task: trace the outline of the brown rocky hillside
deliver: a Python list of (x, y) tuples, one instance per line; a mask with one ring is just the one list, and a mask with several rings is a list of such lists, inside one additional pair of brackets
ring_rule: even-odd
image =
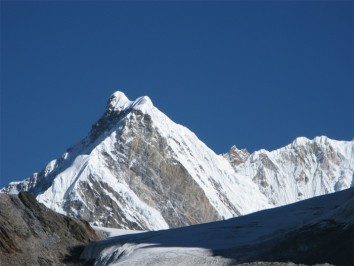
[(22, 192), (17, 195), (12, 195), (0, 194), (0, 265), (70, 265), (79, 263), (74, 258), (80, 253), (84, 245), (100, 238), (87, 222), (78, 219), (70, 218), (55, 212), (47, 208), (42, 204), (37, 202), (33, 195), (27, 192)]

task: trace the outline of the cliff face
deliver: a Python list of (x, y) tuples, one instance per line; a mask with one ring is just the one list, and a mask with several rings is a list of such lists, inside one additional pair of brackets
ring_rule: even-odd
[(59, 265), (66, 264), (70, 265), (75, 263), (75, 258), (81, 251), (83, 245), (100, 238), (87, 222), (78, 219), (66, 217), (47, 208), (42, 204), (37, 202), (33, 195), (27, 192), (21, 192), (17, 195), (0, 194), (0, 265)]

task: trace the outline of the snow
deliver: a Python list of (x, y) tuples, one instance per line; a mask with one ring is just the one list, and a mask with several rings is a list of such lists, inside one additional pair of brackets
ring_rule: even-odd
[(299, 137), (297, 138), (293, 141), (291, 145), (292, 147), (303, 146), (307, 144), (310, 140), (308, 138), (304, 137)]
[(143, 112), (143, 113), (147, 113), (154, 107), (152, 102), (150, 98), (148, 96), (144, 96), (140, 97), (134, 101), (130, 101), (124, 93), (120, 91), (114, 92), (111, 97), (109, 103), (107, 107), (115, 111), (127, 110), (130, 109), (139, 110)]
[[(187, 170), (204, 191), (206, 195), (221, 217), (225, 218), (229, 218), (236, 215), (235, 211), (229, 209), (225, 200), (226, 199), (237, 206), (242, 213), (249, 213), (257, 210), (271, 207), (266, 197), (260, 193), (255, 184), (248, 180), (241, 180), (235, 176), (234, 170), (226, 159), (222, 156), (216, 154), (202, 142), (199, 140), (195, 134), (185, 127), (177, 124), (172, 121), (155, 107), (151, 107), (149, 113), (155, 126), (160, 134), (166, 139), (173, 152), (171, 156), (181, 163)], [(223, 191), (219, 192), (215, 189), (215, 184), (219, 184)], [(254, 195), (254, 200), (250, 201), (249, 196), (250, 194)]]
[(130, 230), (113, 228), (103, 227), (92, 225), (91, 226), (94, 230), (102, 233), (108, 237), (122, 236), (125, 235), (136, 234), (145, 232), (146, 231), (136, 230)]
[[(113, 150), (114, 141), (116, 137), (116, 133), (114, 132), (102, 142), (102, 145), (97, 146), (91, 153), (90, 158), (90, 163), (88, 166), (88, 170), (91, 175), (109, 185), (116, 192), (122, 196), (126, 203), (125, 205), (118, 201), (114, 195), (105, 189), (105, 193), (110, 196), (110, 198), (114, 200), (126, 217), (132, 222), (143, 221), (142, 227), (146, 227), (151, 230), (168, 228), (168, 225), (160, 213), (156, 210), (144, 202), (130, 189), (128, 184), (125, 182), (123, 177), (118, 176), (114, 176), (104, 163), (104, 161), (100, 158), (102, 151)], [(110, 148), (106, 150), (105, 145)]]
[[(127, 116), (115, 122), (110, 129), (103, 132), (92, 142), (89, 136), (65, 152), (61, 158), (51, 161), (45, 168), (43, 173), (36, 173), (30, 178), (22, 182), (10, 183), (7, 192), (16, 193), (20, 190), (31, 190), (37, 195), (37, 199), (51, 209), (64, 214), (69, 210), (63, 208), (68, 202), (79, 201), (89, 210), (94, 209), (85, 201), (85, 193), (80, 187), (80, 182), (85, 182), (92, 188), (91, 178), (108, 185), (114, 192), (101, 188), (119, 207), (124, 217), (128, 220), (150, 230), (164, 229), (169, 227), (157, 205), (146, 202), (130, 188), (126, 173), (122, 169), (121, 164), (126, 163), (131, 169), (135, 163), (135, 158), (127, 158), (125, 151), (117, 150), (116, 145), (119, 140), (127, 144), (133, 141), (133, 130), (139, 119), (132, 110), (136, 110), (148, 115), (151, 119), (151, 125), (166, 142), (166, 159), (180, 163), (202, 190), (221, 219), (228, 218), (294, 202), (315, 196), (345, 189), (353, 185), (354, 155), (354, 141), (335, 141), (323, 136), (310, 140), (304, 137), (299, 137), (286, 147), (273, 151), (259, 150), (250, 155), (243, 154), (245, 162), (234, 167), (226, 157), (216, 154), (209, 148), (192, 132), (184, 126), (176, 124), (154, 106), (150, 98), (145, 95), (131, 102), (124, 93), (119, 91), (112, 94), (106, 111), (131, 113), (128, 120)], [(314, 153), (315, 148), (325, 154), (326, 164), (321, 164), (319, 156)], [(111, 166), (106, 164), (104, 156), (112, 158)], [(129, 129), (124, 123), (128, 123), (133, 129)], [(128, 131), (128, 139), (122, 139)], [(235, 152), (243, 152), (235, 147)], [(143, 145), (152, 145), (148, 141)], [(93, 221), (99, 225), (100, 221)]]
[[(257, 258), (257, 254), (262, 254), (266, 248), (260, 249), (254, 248), (261, 244), (267, 246), (280, 239), (284, 239), (284, 235), (290, 235), (294, 232), (303, 230), (308, 231), (309, 226), (315, 226), (325, 228), (330, 220), (330, 227), (334, 224), (353, 224), (354, 216), (352, 209), (354, 188), (315, 198), (286, 206), (258, 212), (252, 214), (223, 221), (180, 228), (130, 235), (123, 235), (90, 244), (86, 247), (80, 257), (86, 261), (94, 260), (94, 265), (180, 265), (181, 261), (185, 265), (220, 265), (234, 262), (230, 258), (236, 258), (241, 261), (251, 257)], [(225, 257), (214, 256), (217, 251), (224, 251)], [(310, 238), (309, 243), (315, 240)]]
[(304, 137), (299, 137), (287, 146), (271, 152), (263, 150), (253, 152), (246, 162), (236, 167), (236, 172), (246, 178), (251, 179), (258, 175), (260, 181), (262, 177), (266, 183), (265, 187), (259, 186), (266, 196), (271, 199), (275, 206), (280, 206), (315, 196), (329, 193), (349, 188), (353, 179), (354, 159), (354, 142), (332, 140), (326, 137), (322, 136), (310, 140)]
[(76, 183), (86, 170), (86, 167), (88, 163), (89, 157), (88, 155), (78, 155), (75, 159), (70, 167), (67, 168), (56, 177), (52, 186), (45, 191), (41, 194), (37, 196), (37, 200), (45, 204), (49, 208), (57, 212), (64, 214), (63, 205), (65, 201), (65, 197), (69, 194), (72, 196), (72, 200), (79, 199), (77, 200), (82, 200), (79, 195), (73, 192), (74, 187)]
[[(132, 108), (135, 110), (139, 110), (150, 115), (153, 122), (158, 131), (167, 141), (173, 152), (171, 156), (181, 163), (188, 171), (204, 191), (206, 195), (221, 217), (225, 218), (229, 218), (236, 215), (235, 211), (229, 209), (228, 205), (224, 202), (225, 198), (229, 201), (235, 204), (241, 213), (249, 213), (257, 210), (271, 207), (266, 197), (260, 193), (256, 185), (249, 180), (245, 179), (242, 181), (236, 177), (233, 169), (227, 160), (222, 155), (217, 155), (203, 143), (199, 140), (195, 134), (183, 126), (176, 124), (172, 121), (155, 107), (153, 105), (149, 97), (143, 96), (132, 102), (128, 108)], [(223, 191), (219, 192), (215, 189), (215, 184), (219, 184)], [(248, 200), (250, 194), (254, 195), (254, 200)]]
[(139, 110), (143, 112), (145, 114), (150, 112), (154, 107), (151, 100), (148, 96), (145, 96), (141, 97), (136, 100), (131, 104), (131, 108), (133, 108), (135, 110)]
[(113, 93), (111, 97), (110, 96), (110, 100), (109, 104), (111, 108), (116, 111), (119, 111), (128, 107), (131, 103), (127, 97), (123, 92), (118, 91), (114, 93)]
[(17, 185), (21, 183), (21, 181), (13, 181), (15, 182), (11, 182), (10, 185), (9, 183), (10, 189), (8, 193), (9, 194), (18, 194), (19, 192), (17, 188)]

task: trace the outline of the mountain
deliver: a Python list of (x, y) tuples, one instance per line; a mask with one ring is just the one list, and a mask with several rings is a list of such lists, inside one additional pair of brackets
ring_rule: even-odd
[(179, 228), (113, 237), (89, 244), (81, 254), (81, 258), (95, 265), (234, 265), (295, 265), (292, 263), (310, 265), (328, 263), (335, 265), (353, 265), (354, 235), (354, 187), (346, 190), (313, 198), (281, 207), (265, 210), (240, 217), (232, 218), (228, 220)]
[(12, 195), (0, 194), (0, 265), (77, 265), (78, 260), (72, 259), (78, 256), (85, 245), (92, 241), (96, 241), (102, 238), (90, 227), (87, 222), (59, 214), (45, 207), (44, 205), (37, 202), (33, 195), (27, 192), (20, 192), (19, 195)]
[(188, 129), (173, 122), (153, 105), (149, 97), (143, 96), (132, 102), (121, 92), (116, 92), (110, 97), (103, 115), (93, 126), (88, 135), (80, 142), (67, 150), (62, 157), (52, 161), (41, 171), (20, 182), (13, 182), (0, 191), (4, 193), (16, 193), (20, 191), (28, 191), (48, 207), (60, 213), (84, 219), (96, 225), (129, 229), (157, 230), (224, 219), (249, 213), (348, 188), (353, 184), (354, 154), (354, 141), (337, 141), (324, 137), (317, 137), (311, 140), (301, 137), (286, 147), (270, 152), (263, 149), (250, 154), (245, 150), (239, 150), (234, 146), (225, 155), (217, 155), (202, 142)]
[(324, 194), (342, 190), (350, 187), (354, 185), (354, 141), (349, 142), (332, 140), (326, 137), (322, 136), (311, 140), (303, 137), (299, 137), (289, 145), (277, 150), (271, 152), (264, 150), (257, 151), (250, 155), (244, 150), (239, 151), (236, 147), (232, 147), (228, 153), (224, 155), (231, 163), (237, 175), (244, 176), (254, 181), (258, 186), (261, 191), (271, 202), (275, 206), (282, 205)]

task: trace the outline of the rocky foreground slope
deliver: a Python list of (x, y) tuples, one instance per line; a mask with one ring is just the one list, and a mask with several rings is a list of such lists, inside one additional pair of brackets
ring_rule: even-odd
[(113, 237), (105, 240), (92, 243), (87, 246), (81, 255), (82, 259), (95, 265), (219, 265), (287, 265), (302, 264), (311, 265), (328, 263), (332, 265), (353, 265), (354, 261), (353, 253), (354, 249), (354, 187), (346, 190), (284, 206), (222, 221), (180, 228)]
[(17, 195), (12, 195), (0, 194), (0, 265), (77, 265), (77, 261), (73, 260), (81, 252), (84, 245), (100, 238), (87, 222), (72, 218), (56, 213), (37, 202), (33, 195), (27, 192), (22, 192)]
[(41, 202), (53, 210), (67, 215), (84, 219), (97, 225), (130, 229), (156, 230), (225, 219), (337, 191), (348, 188), (353, 185), (354, 158), (354, 141), (335, 141), (323, 136), (310, 140), (302, 137), (285, 147), (274, 151), (261, 150), (250, 154), (245, 150), (238, 150), (235, 146), (225, 155), (217, 155), (202, 142), (188, 129), (175, 123), (155, 107), (147, 96), (131, 101), (121, 92), (116, 92), (110, 98), (103, 115), (93, 126), (90, 132), (83, 140), (66, 151), (61, 158), (51, 161), (43, 170), (20, 182), (13, 182), (0, 191), (4, 193), (17, 193), (21, 191), (29, 191)]

